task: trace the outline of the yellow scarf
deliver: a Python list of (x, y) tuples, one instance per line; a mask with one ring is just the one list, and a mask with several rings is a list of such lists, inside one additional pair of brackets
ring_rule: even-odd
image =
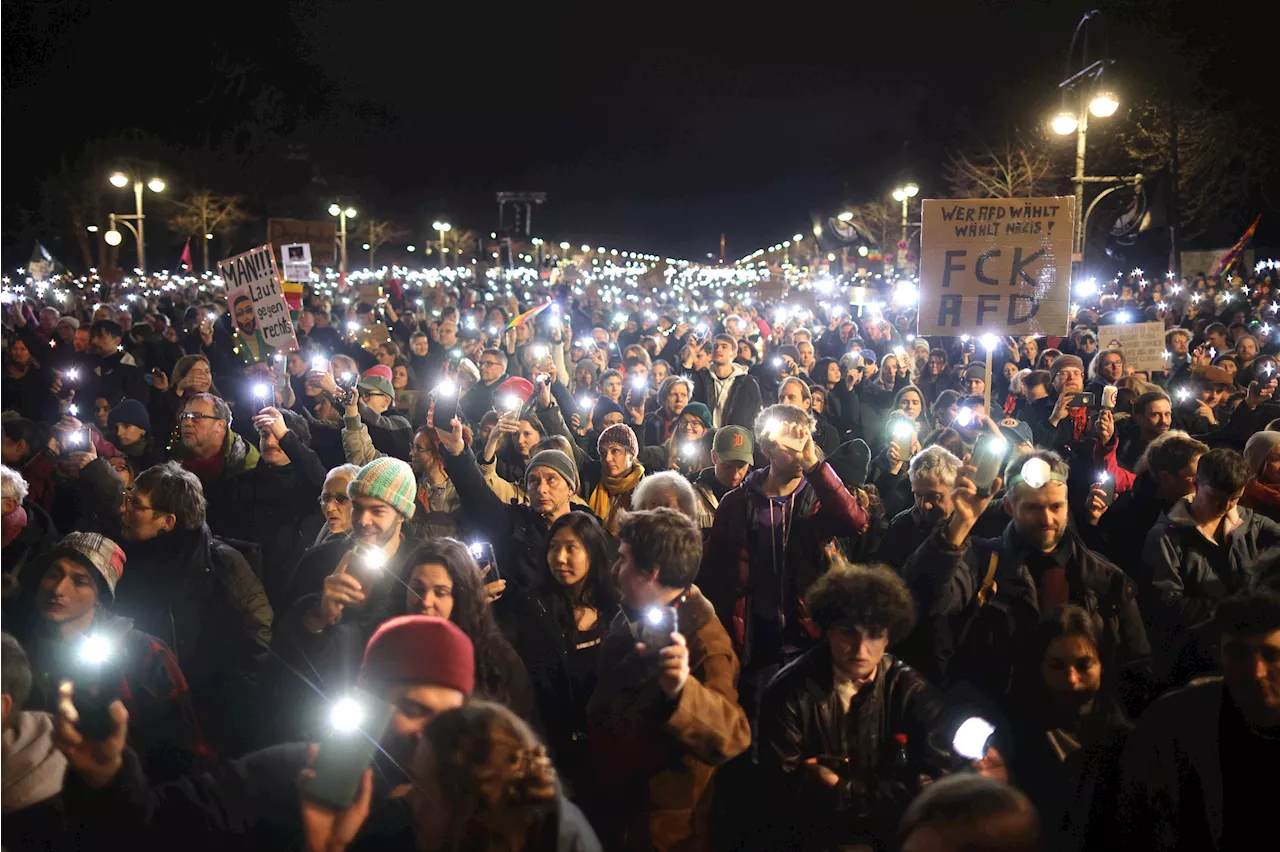
[(644, 467), (636, 462), (627, 474), (620, 477), (603, 476), (591, 494), (588, 505), (591, 510), (604, 521), (605, 527), (610, 534), (616, 534), (618, 513), (629, 509), (632, 492), (645, 472)]

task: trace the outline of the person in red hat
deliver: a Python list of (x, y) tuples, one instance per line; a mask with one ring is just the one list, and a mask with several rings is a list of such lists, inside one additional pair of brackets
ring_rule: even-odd
[[(77, 727), (73, 685), (62, 686), (53, 735), (69, 766), (63, 790), (64, 804), (84, 835), (108, 840), (123, 848), (144, 836), (150, 848), (193, 848), (223, 849), (242, 844), (276, 848), (314, 848), (305, 843), (308, 826), (345, 824), (346, 815), (303, 795), (300, 780), (315, 762), (316, 746), (305, 742), (292, 742), (256, 751), (223, 763), (214, 771), (185, 776), (169, 784), (155, 785), (144, 775), (137, 753), (125, 744), (129, 713), (120, 701), (109, 707), (115, 729), (103, 740), (88, 741)], [(459, 627), (445, 619), (410, 614), (387, 621), (369, 638), (359, 670), (360, 693), (328, 696), (334, 703), (349, 697), (359, 702), (384, 701), (392, 707), (391, 718), (356, 802), (358, 833), (347, 840), (351, 848), (413, 848), (409, 793), (417, 779), (411, 775), (414, 754), (435, 717), (464, 706), (472, 694), (475, 678), (473, 645)]]

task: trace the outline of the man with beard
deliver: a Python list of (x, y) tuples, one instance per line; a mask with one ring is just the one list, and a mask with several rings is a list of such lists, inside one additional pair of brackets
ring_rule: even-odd
[(244, 350), (240, 354), (247, 363), (262, 361), (269, 357), (273, 348), (266, 343), (257, 327), (253, 301), (246, 295), (239, 295), (233, 300), (232, 309), (235, 329), (238, 334), (236, 344)]
[[(1118, 439), (1117, 462), (1129, 471), (1135, 470), (1139, 458), (1154, 439), (1172, 427), (1172, 402), (1165, 392), (1157, 390), (1141, 394), (1134, 401), (1131, 417), (1117, 424), (1116, 432)], [(1099, 358), (1106, 358), (1108, 353), (1103, 353)]]
[[(383, 456), (364, 465), (348, 486), (347, 493), (351, 503), (351, 531), (347, 537), (330, 541), (308, 550), (298, 562), (286, 600), (291, 608), (290, 617), (301, 617), (311, 633), (318, 633), (343, 619), (343, 607), (327, 612), (320, 610), (318, 595), (332, 587), (339, 603), (350, 605), (372, 623), (368, 629), (385, 619), (392, 596), (393, 577), (400, 577), (418, 541), (406, 523), (414, 516), (417, 485), (411, 466), (401, 460)], [(367, 554), (358, 557), (351, 552), (358, 546)], [(363, 584), (356, 575), (367, 578)]]
[(914, 505), (892, 517), (879, 551), (879, 559), (900, 571), (914, 551), (938, 524), (950, 518), (952, 511), (951, 496), (962, 461), (943, 447), (936, 445), (926, 448), (911, 459), (908, 471)]
[(755, 379), (749, 375), (747, 368), (735, 363), (736, 343), (734, 338), (726, 334), (715, 336), (712, 352), (712, 362), (709, 368), (699, 370), (692, 376), (695, 385), (694, 400), (706, 404), (712, 411), (715, 426), (734, 425), (750, 429), (762, 406), (760, 388)]
[(1150, 677), (1151, 649), (1135, 599), (1136, 589), (1121, 570), (1088, 548), (1068, 525), (1067, 464), (1056, 452), (1039, 450), (1013, 458), (1005, 468), (1011, 474), (1002, 502), (1011, 520), (1000, 539), (980, 539), (969, 535), (1002, 483), (999, 477), (981, 493), (972, 478), (977, 471), (968, 464), (960, 468), (951, 496), (953, 510), (949, 520), (935, 529), (908, 560), (902, 571), (914, 594), (923, 620), (930, 619), (938, 635), (938, 658), (932, 662), (944, 685), (975, 691), (973, 697), (993, 704), (1003, 701), (1018, 654), (1039, 622), (1041, 613), (1066, 602), (1081, 606), (1101, 623), (1099, 635), (1104, 663), (1113, 667), (1120, 679), (1122, 694), (1132, 710), (1143, 706)]
[(1259, 839), (1274, 835), (1274, 792), (1259, 776), (1280, 759), (1280, 597), (1273, 592), (1259, 592), (1224, 599), (1210, 624), (1216, 645), (1221, 649), (1223, 676), (1199, 679), (1154, 703), (1129, 740), (1121, 765), (1119, 813), (1120, 836), (1116, 838), (1115, 849), (1220, 850), (1259, 848)]
[(202, 486), (212, 512), (216, 517), (214, 527), (224, 527), (221, 517), (230, 508), (227, 504), (228, 488), (235, 479), (258, 465), (261, 453), (230, 428), (232, 417), (229, 407), (223, 399), (210, 393), (201, 393), (189, 398), (179, 419), (182, 444), (182, 451), (178, 454), (183, 468), (195, 474)]
[[(64, 801), (82, 831), (104, 840), (114, 848), (193, 848), (223, 849), (247, 843), (250, 848), (303, 848), (306, 827), (318, 820), (335, 820), (335, 811), (305, 795), (303, 771), (315, 763), (316, 747), (299, 741), (273, 746), (221, 764), (216, 770), (156, 786), (148, 784), (135, 753), (125, 746), (127, 713), (119, 701), (110, 707), (115, 728), (105, 740), (88, 742), (77, 728), (71, 689), (68, 683), (55, 723), (55, 735), (70, 767), (64, 787)], [(387, 702), (392, 708), (390, 721), (361, 787), (368, 815), (345, 849), (360, 850), (414, 847), (410, 793), (416, 780), (407, 771), (428, 724), (440, 714), (464, 705), (474, 690), (474, 647), (460, 628), (445, 619), (415, 615), (388, 620), (368, 641), (359, 670), (360, 698)]]

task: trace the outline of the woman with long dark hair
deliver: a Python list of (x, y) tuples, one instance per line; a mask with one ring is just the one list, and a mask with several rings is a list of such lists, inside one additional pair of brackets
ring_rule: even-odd
[(574, 511), (562, 516), (549, 529), (547, 553), (547, 569), (533, 589), (517, 603), (515, 644), (528, 669), (549, 743), (569, 784), (580, 783), (587, 773), (586, 704), (595, 687), (599, 646), (618, 608), (610, 567), (613, 557), (612, 543), (599, 520), (589, 513)]
[(528, 721), (533, 722), (537, 719), (534, 695), (524, 663), (498, 628), (490, 608), (481, 571), (467, 546), (452, 538), (438, 538), (421, 545), (411, 557), (405, 586), (404, 613), (448, 618), (471, 639), (475, 649), (476, 694), (504, 704)]
[(1015, 682), (1014, 700), (1010, 700), (1012, 741), (1011, 767), (1015, 784), (1027, 793), (1041, 814), (1046, 837), (1046, 851), (1061, 852), (1109, 847), (1106, 831), (1112, 823), (1106, 814), (1116, 796), (1119, 758), (1131, 727), (1115, 697), (1117, 675), (1103, 659), (1094, 618), (1079, 606), (1063, 605), (1050, 610), (1037, 628), (1024, 665)]

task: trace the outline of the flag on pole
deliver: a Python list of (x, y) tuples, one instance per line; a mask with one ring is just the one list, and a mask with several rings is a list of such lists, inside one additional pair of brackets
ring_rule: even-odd
[(66, 269), (60, 264), (41, 243), (37, 241), (35, 245), (29, 262), (27, 266), (27, 273), (34, 281), (43, 281), (60, 274)]
[(1226, 275), (1243, 257), (1244, 250), (1248, 242), (1252, 237), (1261, 218), (1261, 213), (1258, 216), (1245, 232), (1237, 243), (1224, 253), (1210, 275), (1215, 276)]
[(179, 266), (180, 270), (189, 274), (192, 273), (194, 268), (192, 258), (190, 242), (190, 237), (186, 242), (180, 258), (180, 262)]
[(542, 312), (551, 306), (554, 302), (546, 302), (517, 316), (510, 321), (503, 330), (504, 332), (511, 329), (524, 325), (535, 318)]

